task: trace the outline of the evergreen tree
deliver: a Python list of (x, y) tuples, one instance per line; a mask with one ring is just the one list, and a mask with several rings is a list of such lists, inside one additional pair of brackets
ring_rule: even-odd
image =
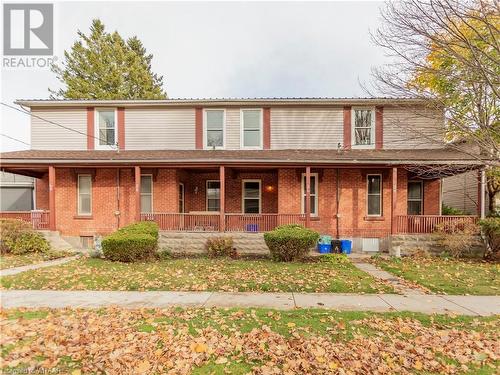
[(109, 33), (105, 31), (105, 25), (97, 19), (92, 22), (89, 36), (78, 30), (78, 39), (72, 46), (70, 51), (64, 51), (65, 60), (61, 66), (55, 64), (51, 67), (58, 79), (65, 87), (58, 90), (50, 90), (52, 98), (79, 99), (163, 99), (167, 97), (163, 89), (163, 77), (151, 72), (151, 63), (153, 55), (147, 53), (145, 48), (140, 40), (134, 36), (125, 41), (117, 32)]

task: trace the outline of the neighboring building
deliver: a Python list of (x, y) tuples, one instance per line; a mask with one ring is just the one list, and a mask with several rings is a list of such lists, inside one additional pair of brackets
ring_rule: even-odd
[[(457, 209), (468, 215), (474, 215), (479, 214), (481, 198), (480, 193), (480, 177), (477, 171), (468, 172), (449, 177), (443, 178), (442, 199), (444, 205)], [(488, 194), (485, 194), (485, 213), (488, 214)]]
[(30, 108), (33, 114), (31, 126), (31, 150), (1, 154), (2, 167), (6, 170), (38, 177), (36, 185), (36, 208), (50, 211), (50, 229), (60, 231), (63, 235), (84, 237), (108, 233), (136, 220), (156, 220), (162, 230), (193, 231), (263, 232), (285, 223), (299, 223), (335, 237), (356, 238), (356, 247), (366, 250), (377, 250), (381, 239), (397, 233), (418, 230), (429, 231), (439, 220), (428, 221), (425, 215), (441, 215), (441, 176), (438, 172), (422, 180), (417, 170), (443, 165), (449, 166), (478, 165), (477, 161), (445, 146), (442, 140), (444, 122), (442, 113), (428, 113), (424, 102), (410, 99), (361, 99), (247, 99), (99, 101), (87, 100), (21, 100), (17, 103)]
[(0, 211), (29, 211), (33, 209), (34, 205), (33, 196), (34, 198), (34, 179), (31, 177), (9, 173), (1, 171), (0, 174)]

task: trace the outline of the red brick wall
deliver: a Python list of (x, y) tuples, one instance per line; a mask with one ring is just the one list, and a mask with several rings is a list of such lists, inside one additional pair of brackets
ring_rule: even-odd
[(35, 209), (45, 210), (49, 210), (49, 192), (48, 173), (41, 178), (35, 180)]
[[(135, 198), (134, 189), (134, 172), (132, 168), (111, 169), (97, 169), (92, 191), (93, 195), (93, 214), (91, 218), (82, 218), (77, 216), (77, 184), (74, 172), (71, 168), (56, 168), (56, 218), (57, 230), (66, 235), (88, 235), (96, 233), (106, 234), (117, 229), (118, 221), (115, 212), (120, 211), (119, 225), (124, 226), (134, 221)], [(339, 169), (340, 189), (339, 220), (340, 236), (381, 236), (391, 231), (392, 169)], [(242, 209), (242, 179), (262, 179), (262, 213), (300, 214), (301, 207), (300, 170), (289, 168), (282, 169), (251, 173), (245, 172), (241, 173), (228, 169), (226, 177), (226, 213), (240, 213)], [(201, 173), (171, 169), (159, 169), (153, 184), (153, 208), (155, 212), (178, 212), (178, 183), (183, 182), (185, 186), (185, 212), (206, 210), (205, 180), (209, 179), (218, 180), (218, 172)], [(325, 169), (319, 177), (319, 218), (311, 218), (311, 227), (325, 234), (336, 235), (336, 169)], [(367, 218), (366, 195), (366, 177), (367, 173), (381, 173), (383, 177), (383, 209), (381, 218)], [(440, 180), (433, 180), (424, 182), (424, 214), (439, 214)], [(396, 215), (407, 215), (407, 171), (399, 168)], [(36, 182), (37, 209), (48, 209), (48, 175)], [(120, 173), (119, 206), (117, 199), (117, 173)]]
[(423, 215), (440, 215), (440, 204), (441, 182), (440, 178), (434, 180), (428, 180), (424, 181), (424, 202)]
[[(262, 196), (261, 197), (262, 213), (278, 213), (278, 180), (276, 172), (248, 173), (234, 173), (227, 169), (226, 174), (226, 213), (242, 213), (242, 181), (245, 179), (261, 179)], [(185, 194), (185, 211), (206, 211), (206, 180), (219, 180), (219, 176), (218, 172), (206, 173), (193, 173), (185, 172), (180, 177), (180, 182), (184, 182)], [(267, 191), (268, 186), (273, 187)]]

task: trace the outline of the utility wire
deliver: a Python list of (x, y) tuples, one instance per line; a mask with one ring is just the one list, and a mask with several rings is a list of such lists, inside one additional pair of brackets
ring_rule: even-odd
[(4, 137), (21, 143), (26, 145), (30, 146), (30, 144), (21, 140), (10, 136), (2, 133), (0, 133), (0, 135)]
[[(86, 133), (87, 132), (82, 132), (60, 124), (51, 120), (48, 120), (40, 116), (36, 115), (31, 112), (24, 110), (3, 102), (1, 102), (2, 105), (11, 109), (15, 110), (19, 112), (27, 115), (31, 117), (34, 117), (46, 122), (60, 127), (66, 130), (70, 131), (89, 137), (93, 138), (99, 141), (103, 140), (102, 139), (98, 137), (92, 135), (92, 136)], [(110, 145), (108, 146), (115, 147), (117, 146), (116, 145)]]

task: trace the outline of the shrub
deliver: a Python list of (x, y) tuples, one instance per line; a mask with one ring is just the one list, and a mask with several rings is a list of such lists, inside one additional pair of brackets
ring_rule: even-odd
[(50, 251), (50, 245), (46, 239), (40, 234), (33, 231), (28, 231), (20, 234), (15, 240), (9, 239), (5, 241), (7, 246), (10, 250), (10, 253), (17, 255), (32, 253), (46, 253)]
[(442, 215), (450, 215), (454, 216), (461, 215), (465, 215), (465, 212), (459, 209), (449, 206), (445, 204), (442, 204)]
[(103, 239), (102, 246), (104, 257), (112, 261), (131, 262), (150, 259), (155, 256), (157, 248), (157, 241), (154, 237), (147, 233), (122, 232), (117, 231)]
[(34, 231), (29, 223), (15, 219), (0, 219), (0, 231), (1, 235), (0, 248), (0, 253), (10, 253), (20, 255), (20, 254), (35, 253), (46, 253), (51, 249), (50, 245), (46, 239), (40, 234)]
[(233, 241), (232, 237), (228, 236), (219, 236), (217, 237), (208, 238), (205, 245), (205, 249), (207, 253), (208, 257), (212, 258), (219, 257), (229, 256), (233, 257), (235, 250), (233, 247)]
[(159, 235), (159, 227), (155, 222), (145, 221), (143, 222), (134, 223), (119, 229), (118, 232), (125, 233), (138, 233), (149, 234), (158, 241)]
[(339, 264), (343, 265), (351, 263), (346, 254), (339, 254), (332, 253), (328, 254), (324, 254), (319, 257), (319, 261), (325, 263)]
[(167, 260), (171, 259), (172, 255), (172, 253), (170, 249), (168, 248), (161, 248), (157, 253), (157, 255), (158, 259), (163, 260)]
[(319, 234), (316, 232), (298, 225), (287, 225), (278, 227), (272, 231), (265, 233), (264, 238), (273, 259), (277, 261), (291, 261), (302, 257), (307, 254), (310, 249), (315, 246), (319, 238)]
[(474, 238), (478, 233), (478, 226), (475, 224), (467, 220), (457, 220), (450, 222), (441, 224), (436, 226), (436, 232), (440, 237), (439, 243), (449, 251), (451, 256), (457, 258), (471, 251), (471, 246), (474, 242)]
[(484, 256), (486, 259), (497, 260), (500, 258), (500, 217), (491, 217), (481, 220), (479, 223), (487, 245), (487, 249)]

